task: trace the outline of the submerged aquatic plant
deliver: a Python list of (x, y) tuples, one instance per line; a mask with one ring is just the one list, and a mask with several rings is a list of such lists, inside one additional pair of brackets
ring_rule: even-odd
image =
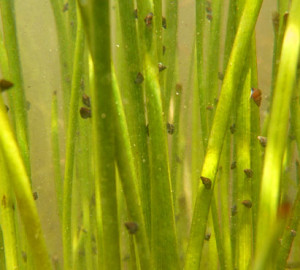
[[(96, 1), (50, 1), (56, 25), (62, 89), (53, 91), (51, 117), (51, 146), (57, 213), (61, 226), (55, 237), (62, 238), (62, 254), (57, 259), (47, 245), (48, 236), (44, 235), (41, 223), (42, 214), (38, 212), (35, 201), (40, 199), (34, 187), (29, 135), (34, 126), (27, 120), (28, 105), (23, 79), (14, 5), (14, 1), (0, 0), (2, 23), (0, 45), (1, 89), (0, 106), (0, 269), (165, 269), (283, 269), (297, 265), (297, 253), (300, 243), (297, 237), (300, 203), (298, 148), (300, 143), (299, 111), (299, 96), (300, 0), (278, 1), (278, 9), (273, 17), (274, 41), (270, 105), (263, 120), (260, 111), (264, 101), (265, 91), (258, 88), (255, 26), (263, 0), (228, 1), (195, 1), (195, 33), (190, 52), (187, 84), (180, 73), (178, 43), (180, 43), (178, 30), (179, 4), (178, 0)], [(221, 46), (223, 27), (226, 46)], [(223, 24), (223, 15), (227, 16), (226, 28)]]

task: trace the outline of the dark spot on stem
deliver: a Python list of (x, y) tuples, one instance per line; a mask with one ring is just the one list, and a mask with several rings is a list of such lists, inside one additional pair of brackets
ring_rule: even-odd
[(167, 68), (164, 64), (160, 62), (161, 63), (158, 63), (159, 72), (161, 72)]
[(235, 124), (232, 124), (230, 127), (231, 134), (234, 134), (236, 130), (236, 128)]
[(130, 234), (135, 234), (138, 230), (138, 224), (135, 222), (125, 222), (124, 224)]
[(211, 233), (207, 233), (204, 238), (206, 241), (209, 241), (211, 237)]
[(3, 79), (1, 79), (0, 82), (0, 89), (2, 92), (9, 89), (15, 85), (11, 82), (7, 80)]
[(146, 17), (144, 19), (145, 23), (147, 27), (151, 27), (152, 25), (153, 13), (151, 12), (149, 13), (148, 13)]
[(165, 30), (167, 28), (167, 24), (166, 19), (165, 17), (162, 17), (162, 26)]
[(141, 72), (140, 71), (137, 75), (135, 80), (135, 84), (141, 84), (144, 80), (144, 78)]
[(243, 200), (242, 203), (244, 206), (250, 209), (252, 206), (252, 204), (251, 200)]
[(235, 169), (236, 167), (236, 161), (235, 161), (233, 162), (232, 162), (231, 166), (231, 170)]
[(169, 123), (167, 123), (166, 127), (167, 125), (167, 132), (171, 135), (174, 133), (175, 129), (174, 125)]
[(252, 178), (253, 177), (253, 173), (252, 169), (244, 169), (244, 172), (247, 177), (248, 178)]
[(90, 108), (91, 106), (90, 97), (84, 93), (82, 96), (82, 100), (83, 104)]
[(91, 118), (91, 111), (90, 109), (85, 107), (81, 107), (80, 110), (80, 114), (83, 119)]
[(209, 178), (201, 176), (200, 179), (201, 177), (202, 182), (206, 189), (211, 189), (212, 182)]
[(213, 18), (212, 14), (207, 14), (206, 18), (210, 21), (214, 20), (213, 19)]
[(237, 205), (234, 204), (231, 208), (231, 216), (235, 216), (237, 213)]
[(267, 138), (262, 136), (258, 136), (257, 138), (259, 141), (262, 147), (266, 147), (267, 143)]

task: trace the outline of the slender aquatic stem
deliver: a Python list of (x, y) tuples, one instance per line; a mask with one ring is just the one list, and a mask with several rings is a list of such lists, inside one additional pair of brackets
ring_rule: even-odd
[(63, 201), (63, 237), (64, 257), (64, 261), (65, 269), (72, 269), (72, 233), (71, 218), (72, 196), (73, 177), (75, 145), (76, 132), (78, 123), (79, 111), (80, 83), (82, 78), (83, 68), (84, 42), (84, 35), (82, 25), (79, 17), (78, 21), (78, 25), (76, 43), (74, 62), (74, 67), (72, 81), (72, 86), (70, 107), (69, 114), (67, 137), (66, 150), (66, 161), (64, 178)]
[[(165, 2), (167, 7), (166, 13), (167, 11), (166, 18), (166, 29), (162, 32), (164, 33), (163, 40), (163, 46), (165, 46), (165, 53), (163, 56), (163, 64), (165, 64), (167, 68), (165, 77), (164, 94), (164, 98), (165, 102), (164, 106), (164, 110), (168, 116), (169, 105), (171, 97), (174, 92), (176, 82), (177, 72), (177, 47), (178, 41), (177, 43), (178, 19), (178, 0), (169, 0)], [(163, 48), (159, 48), (157, 49), (163, 52)]]
[(63, 190), (63, 186), (61, 169), (60, 162), (60, 152), (59, 139), (58, 122), (57, 93), (55, 92), (53, 93), (52, 102), (51, 123), (51, 136), (52, 152), (52, 156), (54, 171), (54, 180), (57, 199), (57, 207), (60, 219), (62, 219), (62, 210)]
[[(143, 212), (145, 219), (148, 234), (150, 235), (150, 216), (151, 212), (150, 191), (150, 180), (149, 182), (150, 172), (148, 150), (147, 142), (146, 123), (144, 100), (143, 82), (144, 78), (142, 66), (139, 51), (143, 48), (138, 46), (138, 39), (136, 25), (136, 19), (133, 12), (134, 8), (133, 1), (127, 1), (119, 0), (119, 15), (122, 34), (123, 46), (124, 50), (123, 50), (126, 68), (123, 73), (129, 78), (128, 83), (122, 83), (121, 87), (122, 91), (122, 97), (127, 99), (127, 105), (125, 108), (127, 123), (129, 130), (130, 137), (137, 173), (137, 178), (142, 204)], [(138, 11), (137, 16), (141, 16)]]
[(179, 265), (177, 250), (177, 243), (175, 229), (175, 221), (170, 176), (167, 145), (166, 130), (162, 113), (162, 103), (160, 93), (160, 88), (158, 82), (158, 71), (156, 66), (153, 66), (152, 62), (146, 55), (145, 67), (146, 65), (146, 89), (147, 109), (149, 124), (150, 150), (152, 179), (151, 188), (151, 239), (151, 250), (154, 262), (154, 269), (178, 269)]
[(51, 4), (53, 12), (56, 25), (56, 29), (58, 41), (59, 53), (60, 66), (61, 80), (61, 85), (63, 96), (64, 114), (64, 118), (67, 124), (68, 119), (68, 115), (69, 105), (71, 93), (71, 78), (72, 74), (71, 55), (70, 44), (75, 42), (75, 40), (71, 40), (69, 39), (67, 23), (64, 17), (63, 9), (63, 5), (61, 0), (51, 0)]
[(131, 149), (129, 135), (123, 107), (118, 85), (114, 73), (113, 74), (113, 95), (115, 103), (115, 114), (116, 122), (115, 126), (116, 138), (116, 160), (126, 203), (128, 210), (128, 217), (130, 218), (129, 222), (135, 222), (138, 226), (138, 231), (134, 234), (139, 261), (142, 269), (151, 269), (150, 250), (149, 246), (150, 240), (147, 238), (144, 217), (142, 212), (140, 194), (139, 194), (137, 177), (134, 162), (133, 154)]
[(25, 94), (24, 90), (22, 72), (19, 49), (16, 27), (14, 1), (9, 1), (1, 0), (0, 4), (2, 19), (4, 38), (4, 43), (7, 55), (8, 64), (9, 72), (9, 79), (13, 82), (14, 86), (10, 91), (9, 96), (9, 102), (11, 107), (14, 111), (14, 115), (13, 122), (15, 129), (16, 134), (16, 138), (20, 148), (22, 157), (24, 161), (26, 167), (27, 173), (30, 177), (31, 173), (30, 158), (29, 149), (28, 128), (27, 113), (25, 107)]
[(237, 128), (236, 136), (237, 158), (236, 163), (238, 192), (237, 201), (237, 219), (238, 217), (237, 234), (238, 262), (237, 264), (239, 269), (248, 269), (252, 256), (252, 203), (251, 184), (253, 172), (251, 168), (250, 149), (250, 106), (249, 93), (251, 78), (251, 70), (249, 69), (246, 80), (243, 87), (239, 105), (237, 109), (237, 120), (236, 124)]
[[(120, 255), (117, 205), (116, 190), (115, 168), (114, 123), (113, 100), (111, 66), (111, 50), (110, 23), (109, 0), (98, 2), (91, 1), (85, 2), (79, 2), (84, 23), (90, 50), (93, 62), (93, 71), (94, 77), (91, 88), (92, 110), (92, 128), (94, 151), (94, 157), (96, 184), (96, 202), (101, 206), (97, 209), (98, 227), (97, 229), (99, 249), (99, 265), (105, 269), (120, 269)], [(88, 26), (93, 25), (91, 29)]]
[(196, 1), (196, 52), (197, 74), (197, 83), (199, 94), (199, 103), (200, 111), (201, 125), (202, 135), (203, 147), (206, 152), (209, 133), (208, 129), (207, 116), (206, 118), (207, 112), (205, 104), (207, 100), (207, 94), (205, 90), (205, 85), (204, 62), (204, 35), (205, 13), (205, 8), (204, 1)]
[(3, 102), (2, 97), (0, 97), (0, 127), (1, 131), (0, 136), (0, 150), (6, 163), (8, 175), (11, 182), (12, 188), (15, 194), (20, 215), (31, 251), (34, 262), (37, 269), (51, 270), (50, 262), (43, 235), (39, 218), (32, 194), (29, 178), (18, 146), (13, 133)]
[(0, 152), (0, 169), (1, 173), (0, 178), (0, 187), (1, 185), (0, 194), (1, 201), (0, 210), (1, 208), (0, 214), (1, 232), (2, 230), (3, 238), (5, 255), (5, 259), (6, 269), (18, 269), (17, 244), (15, 225), (14, 212), (13, 208), (15, 201), (14, 195), (12, 189), (12, 188), (9, 182), (9, 177), (7, 173), (7, 168), (5, 160), (3, 158), (2, 152)]

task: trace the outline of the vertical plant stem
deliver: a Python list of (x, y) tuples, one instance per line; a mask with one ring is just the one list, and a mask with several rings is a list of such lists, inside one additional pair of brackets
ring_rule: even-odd
[[(218, 95), (218, 80), (219, 58), (219, 53), (221, 31), (222, 9), (223, 5), (223, 1), (219, 0), (214, 0), (216, 1), (212, 1), (212, 20), (210, 23), (209, 43), (209, 47), (207, 51), (208, 55), (207, 64), (207, 78), (206, 82), (207, 102), (205, 105), (205, 107), (214, 105), (214, 99), (216, 99)], [(207, 112), (208, 122), (208, 126), (211, 127), (213, 116), (213, 110)]]
[(178, 269), (179, 265), (177, 250), (177, 246), (175, 230), (175, 224), (173, 204), (173, 200), (171, 190), (171, 185), (169, 168), (167, 142), (165, 125), (163, 120), (162, 109), (162, 103), (160, 95), (160, 88), (158, 82), (158, 71), (156, 67), (152, 65), (152, 61), (146, 56), (145, 66), (146, 68), (146, 88), (147, 108), (149, 124), (150, 144), (151, 170), (152, 174), (151, 193), (151, 199), (152, 203), (151, 208), (151, 224), (152, 228), (151, 235), (152, 239), (151, 242), (152, 254), (154, 261), (154, 269)]
[(221, 220), (220, 233), (222, 237), (223, 242), (224, 256), (224, 269), (232, 269), (233, 267), (232, 251), (232, 247), (230, 231), (230, 209), (229, 205), (230, 189), (230, 181), (229, 183), (230, 175), (230, 135), (228, 131), (227, 132), (223, 146), (221, 160), (220, 159), (222, 169), (220, 178), (219, 183), (219, 191), (218, 196), (220, 203), (222, 207), (220, 208), (221, 214)]
[(82, 208), (82, 223), (84, 234), (83, 244), (84, 248), (85, 256), (85, 269), (90, 270), (95, 269), (95, 265), (93, 263), (92, 240), (91, 214), (93, 210), (93, 206), (90, 205), (91, 194), (93, 189), (94, 189), (91, 172), (91, 158), (90, 151), (91, 147), (90, 138), (91, 123), (85, 119), (80, 119), (79, 122), (80, 132), (78, 146), (77, 164), (78, 172), (77, 170), (78, 179), (80, 182), (79, 188), (80, 188)]
[[(237, 130), (235, 138), (236, 139), (237, 155), (236, 163), (238, 192), (237, 200), (238, 234), (237, 242), (238, 254), (238, 262), (237, 264), (239, 269), (248, 269), (252, 256), (252, 215), (251, 206), (252, 202), (251, 189), (251, 182), (252, 180), (250, 176), (252, 171), (251, 167), (250, 152), (250, 109), (249, 90), (251, 87), (251, 70), (248, 70), (248, 74), (242, 90), (240, 101), (237, 111)], [(245, 203), (248, 202), (248, 205)]]
[[(259, 142), (258, 138), (261, 134), (260, 129), (260, 110), (253, 100), (251, 100), (250, 105), (251, 113), (250, 111), (251, 121), (251, 145), (250, 149), (251, 159), (251, 168), (253, 172), (253, 175), (251, 180), (252, 184), (252, 202), (253, 224), (253, 248), (255, 251), (256, 241), (255, 237), (257, 229), (257, 222), (258, 212), (259, 196), (261, 179), (262, 167), (262, 147)], [(256, 58), (257, 60), (256, 53), (256, 42), (255, 35), (253, 35), (252, 40), (250, 62), (251, 60), (251, 87), (258, 87), (257, 69)]]
[(59, 52), (60, 69), (61, 79), (61, 85), (63, 97), (64, 113), (64, 118), (67, 124), (68, 119), (68, 115), (69, 105), (71, 93), (71, 73), (72, 67), (70, 59), (71, 59), (71, 55), (70, 44), (76, 42), (69, 39), (66, 21), (63, 15), (63, 5), (61, 0), (51, 0), (51, 4), (55, 21), (58, 42)]
[(57, 203), (57, 207), (59, 216), (62, 221), (62, 210), (63, 190), (62, 176), (60, 162), (60, 151), (59, 142), (58, 125), (58, 121), (57, 94), (58, 93), (54, 92), (52, 98), (52, 102), (51, 123), (51, 136), (52, 152), (52, 156), (54, 171), (54, 179)]
[[(166, 12), (166, 17), (167, 27), (164, 33), (164, 37), (163, 42), (166, 49), (165, 54), (163, 59), (163, 63), (167, 66), (165, 81), (164, 90), (165, 102), (164, 107), (164, 111), (167, 115), (168, 113), (170, 101), (173, 91), (175, 88), (177, 74), (176, 70), (177, 62), (177, 36), (178, 14), (178, 0), (167, 0), (166, 3), (167, 8)], [(164, 50), (160, 47), (158, 47), (158, 51)]]
[(9, 178), (7, 174), (6, 163), (3, 157), (2, 152), (0, 152), (0, 169), (1, 173), (0, 178), (0, 196), (1, 202), (0, 207), (1, 211), (0, 214), (1, 228), (3, 235), (5, 258), (6, 269), (18, 269), (17, 244), (15, 226), (14, 212), (13, 207), (15, 201), (14, 196), (12, 192), (11, 186), (9, 182)]
[[(219, 261), (220, 269), (225, 269), (225, 262), (224, 251), (223, 238), (220, 231), (219, 217), (218, 215), (217, 202), (215, 196), (216, 195), (213, 195), (211, 205), (211, 209), (213, 226), (215, 234), (216, 244), (215, 249), (218, 256)], [(214, 259), (214, 256), (212, 256), (211, 259)]]
[(272, 68), (272, 79), (271, 96), (273, 95), (273, 91), (275, 88), (275, 84), (278, 71), (279, 62), (281, 53), (284, 35), (286, 29), (287, 17), (289, 6), (289, 1), (285, 0), (279, 0), (277, 1), (278, 7), (278, 14), (274, 14), (273, 17), (273, 24), (275, 32), (274, 39), (273, 59)]
[(297, 13), (300, 9), (300, 1), (297, 0), (292, 3), (291, 11), (283, 42), (280, 62), (276, 82), (268, 130), (268, 142), (265, 154), (264, 165), (260, 195), (259, 214), (257, 232), (257, 243), (256, 256), (264, 247), (264, 243), (270, 236), (269, 228), (275, 224), (279, 197), (280, 176), (283, 156), (286, 145), (287, 133), (287, 129), (289, 118), (289, 109), (296, 76), (297, 61), (299, 53), (300, 37), (300, 18)]
[(116, 123), (115, 128), (116, 136), (116, 159), (119, 171), (120, 177), (128, 210), (129, 221), (138, 224), (138, 231), (134, 234), (137, 247), (137, 251), (139, 258), (141, 269), (151, 269), (149, 241), (147, 238), (146, 229), (141, 204), (140, 196), (138, 190), (138, 182), (134, 162), (133, 154), (131, 148), (128, 130), (118, 85), (114, 73), (113, 76), (113, 96), (115, 103), (115, 111)]
[(206, 186), (201, 183), (199, 185), (197, 197), (195, 205), (189, 243), (184, 270), (198, 269), (200, 262), (201, 255), (208, 213), (214, 184), (214, 180), (217, 170), (224, 138), (227, 130), (231, 107), (236, 93), (238, 79), (241, 75), (246, 58), (245, 51), (248, 47), (250, 43), (255, 24), (262, 2), (261, 0), (254, 1), (247, 0), (245, 4), (245, 8), (242, 16), (233, 47), (228, 66), (223, 83), (221, 92), (213, 124), (206, 154), (201, 176), (209, 179), (211, 186)]
[(155, 31), (152, 33), (155, 33), (156, 43), (155, 41), (157, 52), (157, 57), (158, 61), (157, 63), (162, 61), (162, 34), (163, 36), (162, 27), (162, 0), (153, 0), (154, 14), (154, 27)]
[(75, 50), (74, 63), (74, 67), (72, 81), (72, 86), (70, 107), (69, 114), (67, 137), (66, 148), (66, 159), (64, 180), (63, 201), (63, 238), (64, 260), (64, 268), (68, 270), (72, 269), (72, 232), (71, 219), (72, 197), (73, 175), (74, 161), (75, 145), (76, 131), (78, 123), (78, 114), (80, 91), (80, 84), (82, 76), (83, 70), (84, 40), (84, 35), (82, 27), (80, 17), (78, 21), (77, 37)]
[(0, 4), (2, 19), (2, 23), (4, 35), (4, 42), (7, 54), (8, 63), (9, 71), (9, 79), (14, 83), (14, 87), (10, 90), (9, 97), (10, 106), (14, 109), (14, 117), (13, 121), (15, 129), (17, 142), (18, 142), (27, 172), (30, 178), (31, 173), (30, 162), (29, 146), (28, 131), (28, 126), (27, 115), (25, 107), (25, 94), (23, 85), (22, 70), (20, 60), (19, 49), (17, 37), (15, 17), (14, 1), (1, 0)]
[(50, 270), (51, 268), (50, 263), (40, 222), (35, 204), (33, 198), (29, 178), (24, 164), (21, 155), (20, 151), (14, 137), (6, 111), (4, 108), (2, 97), (0, 95), (0, 153), (2, 151), (3, 159), (7, 161), (6, 165), (8, 172), (8, 176), (11, 182), (12, 188), (15, 194), (21, 219), (23, 223), (28, 243), (30, 247), (36, 268), (37, 269), (41, 269)]
[(203, 48), (204, 36), (205, 12), (205, 1), (196, 1), (196, 48), (197, 70), (197, 82), (199, 94), (199, 100), (200, 110), (201, 124), (203, 147), (206, 151), (208, 139), (208, 133), (207, 112), (205, 104), (206, 104), (206, 94), (205, 87), (204, 64), (204, 52)]
[[(176, 186), (177, 184), (176, 177), (178, 162), (179, 157), (180, 145), (179, 141), (180, 139), (180, 135), (182, 135), (179, 130), (180, 128), (179, 122), (180, 118), (181, 106), (182, 94), (183, 96), (182, 90), (182, 86), (178, 84), (176, 86), (176, 92), (174, 96), (174, 118), (172, 124), (174, 127), (174, 132), (172, 135), (172, 142), (171, 163), (171, 177), (172, 189), (174, 201), (174, 205), (176, 205), (175, 201), (178, 199)], [(168, 125), (170, 124), (169, 122)]]
[[(87, 32), (91, 54), (93, 59), (94, 75), (92, 90), (92, 105), (93, 113), (92, 122), (93, 142), (95, 150), (95, 167), (96, 187), (99, 191), (100, 202), (102, 219), (98, 232), (103, 249), (101, 256), (102, 262), (100, 262), (103, 269), (120, 269), (120, 255), (118, 221), (117, 207), (116, 188), (114, 150), (114, 126), (113, 99), (111, 69), (111, 54), (110, 23), (109, 0), (98, 2), (90, 1), (81, 7), (90, 15), (87, 17), (89, 25), (84, 25)], [(94, 25), (90, 31), (87, 27), (90, 25)]]
[(124, 47), (124, 54), (127, 68), (125, 70), (126, 75), (129, 77), (128, 84), (122, 84), (122, 94), (125, 95), (128, 101), (126, 106), (127, 120), (131, 143), (135, 160), (135, 166), (137, 170), (138, 181), (144, 217), (148, 234), (150, 235), (150, 218), (151, 211), (150, 204), (150, 182), (149, 180), (150, 172), (147, 139), (147, 135), (145, 131), (146, 124), (145, 115), (145, 110), (143, 92), (143, 84), (137, 81), (138, 74), (143, 72), (139, 55), (138, 40), (135, 20), (133, 13), (134, 8), (133, 1), (127, 1), (119, 0), (119, 15)]
[[(296, 235), (296, 234), (298, 227), (300, 217), (299, 212), (300, 214), (300, 186), (298, 183), (298, 188), (295, 200), (293, 205), (292, 214), (287, 224), (282, 237), (281, 243), (276, 262), (276, 265), (278, 270), (282, 270), (286, 268), (287, 261), (291, 250), (292, 244)], [(297, 166), (297, 179), (299, 184), (299, 166)]]

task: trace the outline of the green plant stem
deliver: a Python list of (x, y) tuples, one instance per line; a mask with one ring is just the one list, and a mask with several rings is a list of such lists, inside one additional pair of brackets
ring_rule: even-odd
[[(71, 69), (72, 71), (71, 59), (70, 42), (67, 28), (67, 24), (62, 10), (63, 9), (62, 0), (51, 0), (51, 4), (54, 16), (56, 27), (59, 51), (60, 68), (61, 78), (61, 85), (63, 96), (64, 114), (64, 118), (67, 124), (68, 118), (68, 113), (70, 100), (71, 90), (71, 78), (72, 74)], [(72, 44), (75, 41), (71, 41)]]
[(172, 187), (174, 202), (178, 199), (176, 184), (177, 186), (176, 176), (178, 163), (180, 147), (179, 141), (182, 134), (179, 133), (180, 125), (179, 126), (180, 116), (181, 102), (183, 93), (182, 92), (182, 86), (178, 84), (174, 97), (174, 118), (172, 124), (174, 127), (174, 132), (172, 136), (171, 167), (171, 179)]
[(5, 269), (6, 265), (5, 264), (5, 255), (4, 244), (3, 233), (1, 229), (0, 234), (0, 265), (1, 269)]
[[(162, 24), (162, 0), (153, 0), (154, 14), (154, 31), (156, 40), (157, 56), (158, 62), (162, 62), (162, 36), (163, 34), (162, 29), (163, 31)], [(175, 44), (177, 43), (175, 42), (174, 42)]]
[(78, 123), (80, 91), (80, 84), (82, 76), (83, 70), (84, 40), (84, 35), (80, 19), (79, 17), (78, 22), (76, 45), (75, 49), (74, 66), (72, 81), (72, 86), (70, 107), (69, 114), (67, 137), (66, 150), (66, 159), (64, 179), (63, 202), (63, 238), (64, 260), (64, 268), (67, 270), (72, 268), (72, 232), (71, 219), (72, 197), (73, 175), (74, 162), (75, 144), (76, 132)]
[(91, 223), (92, 211), (94, 210), (94, 206), (90, 204), (90, 200), (92, 196), (92, 192), (94, 188), (94, 184), (92, 176), (91, 159), (91, 155), (90, 150), (92, 146), (90, 140), (91, 126), (91, 122), (84, 119), (79, 119), (79, 124), (80, 132), (78, 140), (78, 149), (76, 157), (77, 169), (77, 174), (79, 182), (79, 191), (81, 198), (80, 202), (82, 207), (82, 223), (84, 235), (83, 238), (83, 246), (85, 257), (84, 264), (86, 270), (91, 270), (96, 268), (93, 261), (92, 242), (92, 227)]
[(252, 179), (245, 174), (244, 169), (251, 169), (250, 148), (250, 109), (249, 90), (251, 87), (251, 70), (248, 70), (248, 74), (241, 93), (240, 103), (237, 109), (237, 130), (235, 138), (236, 139), (237, 157), (236, 163), (238, 192), (237, 200), (238, 234), (237, 240), (238, 256), (238, 269), (248, 269), (252, 256), (252, 212), (251, 207), (246, 207), (243, 203), (244, 200), (250, 200), (252, 204), (251, 184)]
[(152, 181), (151, 186), (151, 224), (152, 228), (151, 233), (151, 242), (152, 254), (154, 262), (154, 269), (178, 269), (179, 265), (176, 240), (173, 201), (171, 190), (171, 185), (168, 158), (166, 131), (162, 113), (162, 103), (160, 93), (160, 89), (158, 81), (158, 70), (156, 66), (152, 64), (152, 62), (147, 55), (145, 60), (146, 74), (146, 90), (147, 108), (149, 124), (150, 148)]
[(279, 0), (277, 1), (278, 7), (278, 18), (274, 18), (280, 20), (272, 23), (277, 23), (280, 25), (274, 25), (275, 30), (274, 41), (273, 57), (272, 70), (272, 85), (271, 89), (270, 96), (273, 96), (273, 91), (275, 88), (276, 79), (278, 71), (279, 62), (281, 53), (284, 35), (286, 29), (287, 17), (289, 5), (289, 1), (285, 0)]
[[(255, 251), (256, 241), (255, 237), (257, 229), (257, 220), (258, 212), (259, 196), (261, 179), (262, 167), (262, 147), (259, 142), (258, 138), (261, 134), (260, 127), (260, 110), (258, 106), (251, 100), (250, 104), (251, 130), (250, 134), (251, 140), (250, 154), (251, 156), (251, 168), (254, 173), (251, 180), (252, 184), (252, 202), (253, 224), (253, 248)], [(251, 54), (250, 58), (251, 64), (251, 87), (257, 88), (258, 85), (256, 55), (256, 42), (255, 35), (253, 35), (252, 39)]]
[(139, 227), (138, 231), (135, 235), (135, 240), (137, 248), (141, 269), (151, 269), (149, 241), (147, 238), (145, 223), (142, 211), (140, 196), (138, 190), (138, 182), (134, 162), (133, 154), (131, 148), (128, 130), (121, 98), (116, 78), (113, 72), (113, 96), (115, 103), (115, 115), (116, 119), (115, 123), (116, 142), (115, 140), (116, 150), (116, 159), (126, 202), (128, 210), (129, 221), (137, 223)]
[(58, 124), (58, 119), (57, 98), (57, 94), (58, 93), (54, 92), (52, 98), (51, 124), (51, 138), (52, 152), (52, 156), (54, 171), (54, 179), (57, 203), (57, 207), (59, 216), (62, 221), (62, 210), (63, 190), (62, 176), (60, 162), (60, 154)]
[(0, 180), (0, 196), (1, 202), (0, 207), (1, 211), (0, 214), (1, 228), (3, 235), (5, 258), (6, 269), (18, 269), (17, 244), (15, 225), (14, 212), (13, 207), (15, 199), (10, 186), (9, 179), (6, 169), (7, 166), (5, 161), (1, 152), (0, 153), (0, 169), (1, 173)]
[[(294, 238), (295, 238), (298, 227), (300, 216), (300, 186), (298, 183), (298, 188), (295, 200), (293, 205), (292, 214), (283, 233), (281, 243), (276, 262), (276, 269), (280, 270), (280, 269), (284, 270), (286, 267), (287, 262), (291, 249)], [(297, 179), (299, 184), (299, 165), (297, 168)]]
[[(212, 21), (210, 22), (209, 45), (207, 52), (208, 56), (207, 63), (207, 72), (206, 87), (205, 85), (206, 91), (207, 100), (205, 106), (205, 107), (209, 106), (213, 106), (215, 104), (214, 100), (218, 97), (218, 80), (219, 58), (219, 53), (220, 42), (222, 13), (223, 1), (221, 0), (212, 1)], [(207, 111), (207, 115), (208, 119), (207, 120), (210, 129), (213, 117), (213, 110), (211, 111)]]
[[(221, 234), (220, 228), (218, 211), (217, 206), (217, 202), (214, 195), (212, 198), (211, 206), (211, 210), (213, 225), (215, 236), (216, 242), (216, 246), (214, 247), (217, 252), (219, 261), (220, 269), (226, 269), (225, 262), (224, 251), (224, 247), (223, 238)], [(210, 258), (213, 260), (214, 259), (214, 255)]]
[(70, 54), (72, 58), (71, 59), (70, 63), (72, 64), (74, 60), (72, 56), (74, 55), (75, 45), (76, 36), (77, 26), (77, 19), (76, 0), (68, 0), (67, 23), (67, 29), (69, 40), (69, 46), (71, 54)]
[(264, 245), (270, 235), (269, 228), (276, 223), (276, 216), (278, 204), (280, 196), (279, 192), (281, 168), (284, 151), (286, 146), (287, 132), (287, 128), (289, 120), (289, 109), (296, 76), (297, 61), (299, 53), (300, 37), (300, 18), (297, 13), (300, 9), (300, 1), (297, 0), (292, 3), (291, 11), (288, 23), (283, 42), (281, 55), (276, 82), (268, 130), (268, 141), (265, 154), (264, 165), (260, 195), (259, 214), (257, 230), (257, 243), (256, 256), (260, 253)]
[(122, 96), (126, 98), (127, 100), (126, 112), (131, 144), (133, 148), (133, 153), (137, 170), (138, 182), (144, 216), (148, 235), (150, 235), (151, 206), (150, 197), (150, 182), (149, 180), (150, 172), (147, 139), (147, 135), (145, 131), (146, 124), (143, 91), (143, 84), (135, 83), (135, 81), (139, 72), (143, 72), (139, 54), (138, 41), (135, 18), (134, 19), (133, 12), (134, 8), (133, 1), (127, 1), (119, 0), (119, 14), (122, 36), (126, 66), (125, 71), (121, 71), (129, 78), (128, 83), (122, 85)]
[[(196, 199), (199, 176), (201, 172), (201, 168), (200, 167), (203, 162), (204, 151), (203, 146), (203, 141), (201, 138), (202, 134), (201, 133), (200, 123), (199, 100), (199, 96), (198, 98), (199, 93), (197, 85), (197, 77), (194, 73), (193, 82), (194, 80), (193, 87), (193, 91), (192, 95), (193, 99), (192, 110), (192, 173), (191, 171), (192, 177), (192, 204), (193, 206)], [(193, 60), (194, 69), (195, 73), (196, 73), (196, 62), (197, 61)], [(195, 49), (192, 50), (194, 51), (193, 55), (195, 60)], [(194, 47), (195, 48), (195, 44)]]
[[(164, 107), (164, 111), (168, 114), (169, 107), (172, 94), (175, 87), (177, 74), (176, 70), (177, 62), (177, 37), (178, 15), (178, 0), (167, 0), (166, 3), (167, 8), (166, 12), (166, 16), (167, 28), (164, 32), (164, 36), (163, 43), (166, 48), (165, 54), (163, 58), (163, 63), (167, 66), (164, 89), (165, 102)], [(162, 47), (158, 47), (158, 51), (162, 51)]]
[(206, 152), (208, 138), (209, 134), (208, 129), (206, 104), (206, 96), (207, 94), (205, 90), (204, 62), (204, 53), (203, 49), (204, 37), (205, 12), (205, 1), (196, 1), (196, 42), (197, 76), (197, 82), (199, 94), (200, 115), (201, 121), (202, 139), (203, 143), (203, 147)]
[(222, 150), (221, 161), (220, 159), (221, 167), (222, 168), (219, 183), (219, 190), (218, 197), (220, 202), (219, 202), (221, 206), (219, 211), (221, 212), (220, 217), (221, 215), (221, 220), (220, 233), (222, 237), (224, 253), (224, 269), (233, 269), (232, 247), (230, 231), (230, 208), (229, 204), (230, 190), (230, 182), (227, 180), (230, 179), (230, 159), (227, 157), (230, 157), (230, 135), (228, 131), (227, 132)]
[(6, 165), (9, 178), (17, 201), (21, 219), (23, 223), (28, 243), (30, 247), (35, 264), (36, 269), (41, 269), (50, 270), (51, 268), (50, 263), (40, 222), (35, 204), (33, 198), (29, 178), (13, 133), (3, 102), (2, 97), (0, 97), (0, 153), (2, 151), (3, 159), (7, 161)]
[[(96, 189), (99, 189), (98, 193), (101, 209), (96, 210), (102, 215), (100, 224), (98, 224), (98, 240), (100, 243), (100, 262), (102, 269), (120, 269), (120, 255), (117, 204), (116, 191), (115, 167), (114, 124), (113, 101), (111, 66), (111, 55), (110, 22), (109, 1), (96, 2), (90, 1), (86, 3), (81, 3), (82, 7), (82, 14), (89, 14), (86, 18), (88, 23), (85, 27), (93, 60), (94, 76), (91, 94), (93, 112), (92, 121), (92, 128), (95, 164)], [(92, 29), (88, 29), (88, 25), (93, 25)]]
[(14, 5), (14, 1), (1, 0), (0, 3), (2, 19), (2, 24), (4, 35), (4, 42), (6, 50), (8, 62), (9, 72), (9, 79), (14, 83), (14, 87), (10, 89), (9, 96), (9, 102), (11, 107), (14, 111), (14, 117), (13, 121), (15, 129), (17, 142), (18, 142), (27, 172), (30, 178), (31, 173), (30, 162), (29, 146), (28, 131), (28, 126), (27, 115), (25, 107), (25, 94), (23, 85), (22, 70), (20, 60), (19, 49), (16, 30), (15, 13)]
[(226, 72), (212, 128), (201, 176), (205, 177), (211, 180), (211, 189), (207, 189), (201, 182), (199, 185), (197, 197), (195, 205), (191, 230), (185, 265), (185, 270), (198, 269), (200, 262), (201, 255), (205, 232), (207, 218), (214, 184), (214, 180), (217, 170), (223, 142), (228, 126), (231, 108), (236, 92), (238, 78), (240, 78), (246, 58), (245, 52), (249, 46), (257, 17), (262, 3), (261, 0), (254, 1), (252, 0), (246, 0), (245, 7), (238, 29)]

